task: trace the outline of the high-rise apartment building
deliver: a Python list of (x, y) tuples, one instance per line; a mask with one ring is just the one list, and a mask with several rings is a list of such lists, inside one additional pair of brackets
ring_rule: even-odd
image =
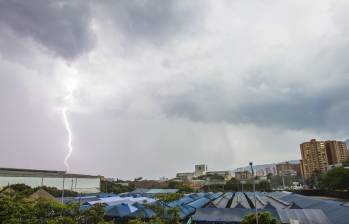
[(327, 170), (328, 165), (328, 161), (326, 149), (324, 141), (316, 141), (315, 139), (311, 139), (310, 142), (305, 142), (300, 145), (301, 154), (302, 158), (302, 166), (303, 175), (306, 179), (310, 177), (316, 172), (326, 172)]
[(329, 164), (333, 165), (341, 163), (347, 160), (348, 160), (349, 156), (347, 148), (346, 143), (342, 141), (326, 141), (325, 144), (327, 152), (329, 163)]
[(302, 156), (301, 165), (302, 174), (306, 179), (312, 176), (315, 172), (323, 173), (327, 171), (329, 165), (332, 165), (340, 163), (348, 159), (349, 157), (347, 147), (345, 143), (340, 141), (316, 141), (315, 139), (311, 139), (310, 142), (305, 142), (300, 145), (301, 155)]

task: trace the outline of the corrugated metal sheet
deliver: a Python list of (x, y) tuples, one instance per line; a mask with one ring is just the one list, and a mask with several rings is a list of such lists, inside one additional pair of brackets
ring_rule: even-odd
[(188, 197), (184, 197), (178, 200), (168, 203), (168, 207), (172, 208), (182, 205), (187, 204), (195, 200), (195, 199), (192, 198), (187, 196)]
[(204, 197), (202, 198), (200, 198), (188, 204), (190, 206), (197, 209), (197, 208), (201, 208), (208, 204), (211, 201), (208, 198)]
[[(249, 209), (239, 208), (231, 209), (227, 208), (223, 209), (211, 208), (201, 208), (196, 210), (195, 214), (192, 217), (193, 222), (208, 222), (217, 223), (221, 222), (230, 223), (239, 223), (243, 217), (249, 214), (254, 213), (254, 209)], [(294, 210), (286, 209), (280, 209), (272, 211), (264, 210), (259, 211), (266, 211), (271, 212), (272, 216), (277, 219), (284, 223), (290, 223), (290, 219), (297, 220), (302, 224), (330, 224), (332, 223), (321, 210), (317, 209), (312, 209), (308, 210), (298, 209)]]
[(179, 191), (178, 189), (147, 189), (149, 190), (144, 193), (149, 194), (164, 194), (171, 193), (175, 193)]
[[(256, 196), (255, 198), (255, 194), (252, 192), (247, 192), (245, 193), (248, 198), (249, 198), (253, 205), (259, 209), (264, 207), (266, 204), (267, 203), (263, 200), (256, 194)], [(254, 199), (256, 198), (256, 200)]]
[(339, 202), (334, 201), (330, 200), (326, 200), (310, 197), (305, 196), (297, 194), (290, 194), (288, 195), (281, 198), (281, 199), (285, 201), (290, 203), (293, 202), (302, 208), (313, 209), (321, 209), (332, 222), (336, 224), (348, 224), (349, 222), (349, 207), (344, 206)]
[(279, 216), (281, 223), (290, 223), (291, 220), (296, 220), (300, 222), (298, 223), (305, 224), (330, 224), (332, 223), (328, 218), (323, 212), (322, 210), (318, 209), (277, 209), (277, 212)]
[[(197, 209), (195, 213), (192, 217), (192, 221), (195, 222), (201, 222), (224, 223), (222, 222), (229, 223), (240, 223), (241, 219), (245, 216), (251, 213), (254, 213), (254, 209), (234, 208), (236, 209), (226, 208), (199, 208), (201, 209)], [(277, 213), (272, 213), (273, 216), (278, 219), (278, 217)]]
[(196, 210), (192, 207), (188, 205), (182, 205), (177, 208), (179, 208), (180, 218), (182, 220), (193, 214), (195, 211)]
[(246, 197), (245, 196), (242, 192), (236, 192), (233, 198), (232, 203), (230, 207), (233, 208), (238, 207), (236, 206), (241, 206), (245, 208), (250, 208), (250, 206), (248, 202)]
[(230, 199), (231, 198), (225, 197), (221, 197), (217, 198), (217, 199), (213, 201), (213, 205), (217, 208), (226, 208)]

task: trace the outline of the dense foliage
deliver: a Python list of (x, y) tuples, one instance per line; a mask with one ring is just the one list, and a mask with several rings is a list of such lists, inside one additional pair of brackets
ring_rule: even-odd
[[(4, 188), (5, 191), (8, 188), (10, 188), (15, 191), (17, 195), (25, 197), (26, 196), (28, 196), (36, 191), (41, 188), (42, 189), (43, 189), (53, 196), (56, 197), (61, 197), (62, 195), (62, 190), (60, 190), (54, 187), (50, 187), (44, 186), (35, 188), (31, 188), (31, 187), (24, 184), (14, 184)], [(67, 190), (65, 188), (64, 192), (64, 196), (67, 197), (74, 197), (78, 195), (78, 193), (73, 191)]]
[[(277, 219), (273, 218), (271, 213), (267, 212), (258, 212), (258, 223), (261, 224), (278, 224), (279, 222)], [(254, 213), (250, 213), (252, 214), (247, 215), (241, 220), (241, 224), (256, 224), (256, 217)]]
[[(11, 191), (2, 191), (0, 194), (0, 224), (96, 224), (119, 223), (119, 220), (108, 222), (104, 221), (104, 206), (99, 204), (94, 205), (93, 207), (82, 211), (79, 210), (80, 204), (73, 204), (63, 205), (57, 201), (39, 199), (35, 200), (27, 197), (37, 190), (23, 184), (18, 184), (10, 186)], [(129, 223), (141, 223), (174, 224), (180, 224), (179, 212), (178, 209), (174, 209), (164, 208), (158, 205), (144, 205), (153, 210), (157, 215), (149, 220), (142, 218), (128, 220)], [(177, 200), (184, 195), (180, 193), (159, 195), (159, 200), (166, 202)], [(60, 195), (57, 189), (44, 187), (47, 189)]]
[(330, 190), (349, 190), (349, 169), (343, 168), (344, 167), (340, 167), (338, 168), (334, 168), (330, 170), (325, 174), (319, 178), (319, 182), (320, 188)]
[[(234, 178), (233, 178), (227, 182), (224, 187), (224, 190), (229, 191), (253, 191), (253, 182), (252, 180), (246, 181), (248, 182), (243, 183), (239, 181)], [(265, 180), (260, 180), (262, 181), (256, 181), (256, 183), (255, 185), (256, 191), (271, 191), (271, 185), (269, 181)]]
[(85, 211), (81, 212), (79, 210), (79, 205), (63, 205), (57, 202), (53, 201), (49, 201), (41, 199), (35, 200), (28, 200), (27, 198), (16, 195), (16, 196), (4, 194), (0, 194), (0, 224), (35, 224), (37, 223), (42, 224), (46, 223), (51, 224), (78, 224), (83, 223), (87, 224), (104, 223), (103, 218), (104, 212), (102, 207), (97, 205)]
[(173, 189), (179, 189), (179, 192), (184, 193), (190, 193), (194, 191), (194, 189), (192, 188), (187, 184), (174, 181), (172, 181), (168, 183), (168, 188)]
[(184, 194), (182, 193), (173, 193), (169, 194), (160, 194), (156, 196), (156, 200), (157, 199), (161, 201), (166, 202), (166, 203), (178, 200), (184, 196)]
[(113, 193), (117, 194), (127, 192), (133, 191), (135, 189), (131, 186), (128, 186), (122, 185), (116, 182), (106, 181), (101, 181), (101, 190), (103, 190), (105, 192)]

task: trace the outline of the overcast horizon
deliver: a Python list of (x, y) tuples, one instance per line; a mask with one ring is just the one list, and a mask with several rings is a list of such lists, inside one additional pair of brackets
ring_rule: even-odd
[(299, 144), (313, 138), (325, 140), (330, 139), (344, 140), (349, 138), (349, 1), (302, 0), (277, 1), (211, 0), (195, 1), (153, 0), (95, 1), (0, 0), (0, 167), (65, 170), (64, 160), (68, 152), (68, 133), (63, 118), (64, 107), (71, 128), (73, 151), (68, 160), (71, 173), (96, 174), (124, 179), (174, 177), (177, 172), (191, 172), (196, 164), (207, 164), (210, 170), (225, 170), (247, 165), (249, 161), (261, 164), (300, 159)]

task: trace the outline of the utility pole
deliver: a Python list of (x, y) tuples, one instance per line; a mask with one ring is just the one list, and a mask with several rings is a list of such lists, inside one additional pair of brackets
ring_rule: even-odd
[(255, 183), (255, 178), (254, 173), (253, 164), (251, 161), (249, 164), (251, 168), (253, 181), (253, 185), (254, 199), (255, 210), (256, 224), (258, 224), (258, 213), (256, 199)]
[(62, 186), (62, 193), (61, 200), (63, 206), (64, 204), (64, 196), (65, 182), (65, 177), (63, 173)]

